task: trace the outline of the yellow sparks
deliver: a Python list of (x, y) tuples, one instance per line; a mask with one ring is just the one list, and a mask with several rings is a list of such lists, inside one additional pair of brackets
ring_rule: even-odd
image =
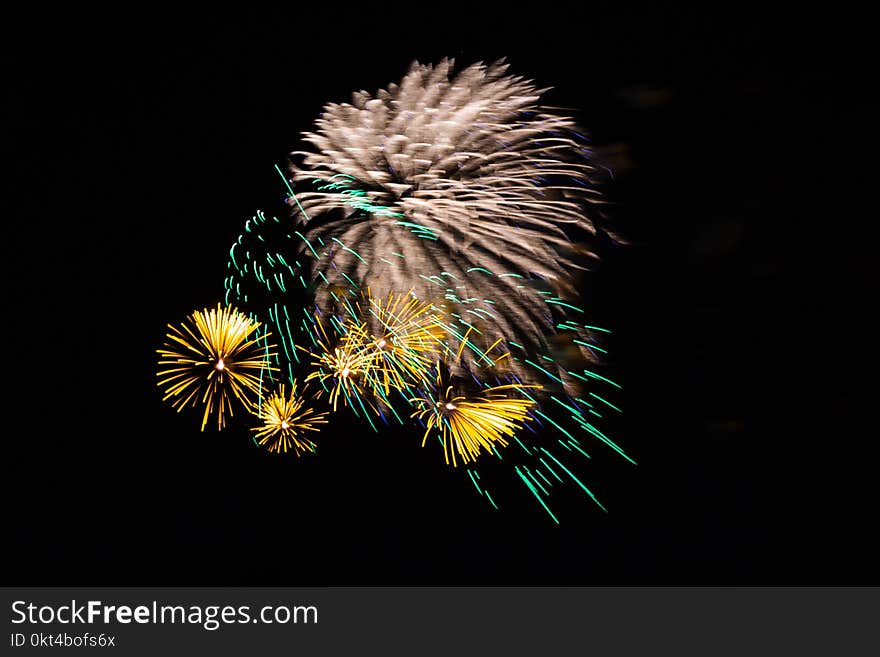
[(508, 442), (530, 417), (527, 410), (536, 403), (531, 399), (510, 396), (509, 393), (536, 387), (516, 384), (508, 384), (485, 389), (472, 396), (455, 395), (452, 386), (437, 389), (442, 391), (437, 399), (417, 398), (410, 400), (420, 408), (410, 416), (428, 420), (422, 443), (423, 447), (432, 430), (438, 430), (444, 449), (444, 457), (447, 465), (457, 466), (460, 458), (462, 465), (476, 460), (484, 450), (488, 453), (507, 446)]
[[(415, 298), (410, 293), (397, 295), (390, 293), (384, 301), (373, 297), (368, 290), (365, 298), (366, 311), (361, 313), (364, 321), (350, 325), (350, 333), (363, 332), (359, 339), (371, 353), (372, 359), (367, 385), (379, 396), (387, 395), (392, 388), (402, 391), (417, 383), (427, 382), (434, 355), (441, 352), (445, 333), (434, 313), (432, 304)], [(368, 331), (367, 325), (375, 326), (374, 331)]]
[(216, 416), (218, 429), (224, 429), (227, 415), (233, 415), (233, 399), (249, 409), (253, 406), (252, 396), (259, 397), (262, 371), (277, 369), (269, 365), (269, 358), (275, 354), (268, 342), (269, 332), (262, 333), (258, 330), (261, 325), (232, 307), (221, 307), (219, 303), (216, 309), (195, 311), (178, 327), (170, 325), (163, 348), (157, 350), (159, 357), (158, 385), (164, 392), (163, 402), (172, 398), (172, 405), (178, 412), (187, 405), (204, 407), (201, 428), (203, 432), (211, 414)]
[(316, 447), (314, 442), (305, 436), (306, 432), (316, 432), (320, 430), (314, 425), (327, 423), (327, 413), (314, 411), (314, 409), (305, 407), (305, 397), (297, 395), (297, 383), (294, 379), (291, 392), (287, 395), (283, 383), (274, 394), (264, 399), (257, 415), (264, 423), (252, 429), (259, 446), (267, 445), (268, 452), (287, 453), (290, 449), (299, 457), (305, 452), (314, 452)]
[(328, 337), (320, 320), (316, 317), (315, 326), (319, 334), (318, 345), (321, 351), (317, 354), (312, 354), (312, 363), (317, 369), (308, 375), (304, 381), (318, 380), (324, 389), (318, 392), (319, 397), (326, 390), (329, 394), (329, 400), (335, 412), (340, 396), (346, 406), (354, 395), (360, 398), (363, 392), (362, 381), (369, 373), (373, 366), (371, 353), (364, 349), (364, 341), (365, 332), (361, 330), (349, 330), (338, 342), (337, 346), (331, 347), (332, 342)]
[(380, 415), (379, 406), (390, 404), (388, 394), (393, 390), (410, 392), (413, 385), (428, 383), (434, 355), (442, 352), (445, 334), (435, 314), (431, 303), (418, 300), (410, 294), (389, 293), (386, 299), (376, 299), (367, 288), (358, 299), (345, 306), (347, 318), (341, 319), (331, 318), (334, 336), (329, 336), (319, 316), (315, 314), (313, 324), (317, 337), (317, 353), (298, 347), (312, 355), (312, 365), (317, 368), (305, 380), (318, 380), (326, 393), (335, 412), (340, 399), (348, 406), (356, 399), (358, 404)]

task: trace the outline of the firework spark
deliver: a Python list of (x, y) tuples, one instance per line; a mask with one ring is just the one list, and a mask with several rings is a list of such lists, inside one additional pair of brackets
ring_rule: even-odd
[(201, 430), (203, 431), (211, 414), (216, 416), (218, 429), (224, 429), (227, 415), (233, 415), (233, 400), (250, 409), (261, 392), (261, 373), (272, 368), (268, 359), (275, 354), (268, 342), (269, 333), (260, 331), (260, 325), (232, 307), (221, 307), (219, 303), (217, 308), (193, 312), (179, 328), (168, 324), (170, 332), (162, 349), (158, 349), (159, 358), (158, 385), (166, 392), (163, 401), (171, 399), (173, 407), (179, 411), (188, 404), (204, 406)]
[(508, 445), (508, 438), (512, 438), (529, 418), (528, 411), (535, 403), (532, 399), (514, 397), (509, 394), (524, 390), (524, 386), (511, 384), (488, 388), (473, 396), (457, 395), (451, 385), (441, 389), (437, 398), (415, 398), (410, 401), (420, 408), (411, 415), (422, 420), (427, 418), (426, 429), (422, 442), (423, 447), (432, 430), (437, 430), (444, 448), (444, 457), (448, 465), (457, 466), (459, 459), (463, 465), (476, 461), (482, 452), (491, 453)]
[(368, 382), (375, 394), (386, 397), (392, 389), (400, 391), (410, 391), (412, 386), (428, 381), (434, 358), (442, 352), (446, 333), (442, 328), (431, 303), (423, 302), (409, 294), (396, 295), (391, 291), (384, 300), (375, 299), (367, 290), (364, 307), (356, 306), (364, 322), (360, 323), (351, 322), (352, 330), (368, 332), (362, 340), (372, 354), (372, 365)]
[[(312, 355), (312, 364), (316, 369), (306, 377), (305, 381), (317, 380), (323, 388), (318, 395), (325, 391), (329, 394), (329, 401), (334, 411), (337, 410), (338, 403), (341, 398), (344, 404), (353, 406), (356, 400), (363, 408), (365, 404), (365, 394), (364, 380), (369, 376), (374, 366), (372, 354), (365, 347), (365, 332), (361, 330), (352, 331), (337, 322), (341, 336), (328, 334), (319, 316), (314, 317), (314, 326), (318, 335), (316, 342), (318, 349), (317, 354), (300, 347)], [(366, 404), (370, 405), (368, 398)]]
[(255, 433), (255, 439), (260, 446), (267, 445), (269, 452), (286, 453), (291, 450), (299, 457), (306, 452), (314, 452), (316, 448), (314, 441), (307, 437), (306, 432), (319, 432), (318, 425), (327, 423), (327, 412), (318, 412), (305, 406), (305, 397), (297, 394), (297, 382), (293, 381), (289, 397), (286, 393), (284, 384), (273, 394), (263, 399), (260, 409), (256, 414), (264, 423), (260, 426), (252, 428)]

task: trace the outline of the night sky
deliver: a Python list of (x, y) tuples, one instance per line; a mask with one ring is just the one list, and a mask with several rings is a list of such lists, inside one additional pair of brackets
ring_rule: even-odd
[[(373, 3), (342, 12), (316, 4), (286, 11), (133, 16), (129, 10), (97, 17), (76, 9), (10, 17), (4, 29), (4, 176), (7, 356), (3, 462), (6, 585), (713, 585), (878, 583), (871, 461), (876, 435), (856, 418), (871, 394), (850, 375), (870, 331), (856, 320), (862, 297), (853, 281), (877, 280), (863, 246), (842, 228), (842, 219), (817, 216), (836, 135), (829, 128), (831, 67), (808, 45), (811, 27), (742, 11), (703, 13), (620, 9), (617, 3), (580, 3), (539, 13), (506, 5), (407, 7)], [(610, 513), (605, 514), (575, 489), (556, 497), (559, 527), (525, 493), (498, 513), (476, 494), (466, 476), (446, 468), (438, 451), (420, 447), (421, 431), (373, 434), (365, 424), (338, 422), (320, 436), (320, 453), (305, 459), (280, 458), (253, 447), (243, 416), (228, 431), (199, 433), (197, 415), (172, 411), (156, 388), (155, 361), (167, 325), (222, 298), (228, 248), (256, 210), (285, 217), (284, 187), (276, 171), (327, 102), (348, 102), (352, 90), (374, 91), (400, 79), (412, 61), (435, 62), (448, 55), (462, 65), (507, 57), (511, 71), (548, 88), (546, 103), (571, 109), (614, 177), (605, 187), (609, 215), (630, 244), (605, 246), (602, 263), (586, 279), (585, 297), (594, 323), (613, 329), (607, 368), (624, 387), (615, 399), (625, 412), (605, 426), (639, 466), (599, 451), (582, 472)]]

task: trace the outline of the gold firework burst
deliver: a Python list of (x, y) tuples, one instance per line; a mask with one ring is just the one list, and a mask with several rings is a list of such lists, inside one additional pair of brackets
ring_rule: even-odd
[(372, 356), (365, 347), (366, 331), (361, 328), (349, 329), (337, 342), (336, 346), (330, 346), (334, 343), (327, 335), (320, 318), (316, 316), (314, 325), (319, 336), (316, 342), (320, 351), (316, 354), (312, 354), (312, 363), (317, 369), (304, 378), (306, 383), (312, 380), (318, 380), (324, 390), (318, 391), (318, 397), (326, 390), (329, 394), (329, 401), (335, 412), (340, 396), (346, 406), (352, 398), (361, 399), (364, 391), (362, 383), (373, 367)]
[(203, 432), (211, 414), (216, 416), (218, 429), (224, 429), (227, 415), (233, 415), (233, 399), (247, 408), (253, 407), (252, 396), (260, 396), (261, 370), (274, 370), (268, 359), (276, 354), (268, 341), (269, 333), (259, 331), (261, 324), (252, 320), (232, 307), (221, 307), (219, 303), (216, 309), (195, 311), (178, 327), (170, 325), (163, 348), (157, 350), (159, 357), (158, 385), (164, 392), (163, 401), (171, 399), (172, 407), (179, 411), (188, 404), (194, 406), (203, 405), (204, 411), (201, 427)]
[(483, 450), (491, 454), (497, 447), (507, 447), (508, 439), (530, 419), (528, 411), (536, 402), (527, 398), (511, 396), (511, 394), (532, 387), (518, 384), (508, 384), (487, 388), (474, 395), (456, 395), (452, 385), (442, 387), (438, 369), (438, 394), (435, 399), (415, 398), (410, 400), (420, 408), (411, 415), (423, 420), (427, 418), (426, 429), (422, 443), (423, 447), (432, 430), (438, 430), (444, 449), (444, 457), (447, 465), (457, 466), (460, 458), (462, 465), (476, 460)]
[(289, 397), (286, 393), (283, 383), (276, 392), (263, 400), (259, 412), (255, 413), (263, 422), (262, 426), (254, 427), (255, 439), (260, 446), (267, 445), (268, 452), (285, 453), (291, 450), (299, 457), (305, 452), (315, 452), (316, 444), (305, 436), (306, 432), (318, 432), (319, 430), (315, 425), (327, 423), (327, 412), (318, 412), (305, 406), (305, 397), (297, 395), (297, 383), (294, 379)]
[(370, 322), (375, 328), (368, 332), (366, 322), (351, 326), (352, 332), (363, 331), (359, 339), (366, 346), (372, 357), (370, 374), (367, 378), (367, 385), (379, 396), (387, 395), (392, 388), (403, 391), (412, 385), (428, 381), (434, 354), (440, 354), (446, 334), (433, 311), (433, 304), (414, 298), (411, 293), (396, 295), (390, 292), (384, 301), (373, 297), (368, 290), (365, 298), (367, 310), (362, 314), (366, 321), (370, 315), (374, 321)]

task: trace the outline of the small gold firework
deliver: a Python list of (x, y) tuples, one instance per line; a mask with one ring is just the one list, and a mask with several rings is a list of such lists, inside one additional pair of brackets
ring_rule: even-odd
[(315, 425), (327, 423), (327, 412), (317, 412), (311, 408), (305, 408), (305, 397), (297, 395), (297, 382), (294, 380), (289, 397), (285, 392), (285, 386), (282, 384), (276, 393), (264, 399), (257, 415), (263, 422), (262, 426), (254, 427), (255, 439), (260, 446), (267, 445), (268, 452), (285, 453), (291, 450), (299, 457), (305, 452), (315, 452), (316, 444), (305, 436), (305, 432), (318, 432), (319, 430)]
[(269, 358), (275, 354), (268, 342), (269, 332), (259, 332), (260, 325), (232, 307), (221, 307), (219, 303), (216, 309), (195, 311), (178, 327), (170, 325), (163, 348), (157, 350), (159, 357), (158, 386), (164, 390), (163, 402), (172, 398), (172, 405), (178, 412), (187, 405), (204, 405), (204, 412), (201, 427), (203, 432), (211, 414), (216, 415), (218, 429), (224, 429), (227, 414), (233, 416), (233, 399), (247, 408), (254, 406), (251, 396), (260, 396), (261, 371), (277, 369), (269, 365)]
[(384, 302), (372, 296), (368, 290), (366, 295), (367, 313), (373, 317), (377, 326), (373, 332), (367, 333), (366, 323), (351, 328), (364, 331), (365, 335), (361, 338), (372, 354), (372, 366), (367, 381), (368, 386), (379, 396), (387, 395), (391, 389), (407, 390), (411, 384), (427, 383), (434, 355), (441, 352), (445, 333), (433, 312), (433, 305), (429, 302), (420, 301), (409, 293), (396, 295), (390, 292)]
[(410, 416), (428, 420), (422, 443), (423, 447), (432, 429), (438, 429), (444, 449), (444, 457), (447, 465), (457, 466), (459, 457), (463, 465), (475, 461), (483, 450), (491, 454), (498, 447), (507, 447), (507, 437), (513, 437), (516, 431), (530, 418), (527, 410), (537, 402), (527, 398), (513, 397), (508, 394), (531, 387), (517, 384), (508, 384), (485, 389), (473, 396), (455, 395), (452, 386), (438, 387), (439, 394), (437, 399), (417, 398), (410, 400), (420, 408)]
[(315, 327), (320, 337), (316, 341), (321, 353), (312, 354), (312, 364), (318, 368), (306, 377), (305, 382), (317, 379), (324, 390), (318, 391), (318, 397), (326, 390), (329, 394), (329, 401), (335, 412), (340, 396), (346, 406), (353, 397), (361, 399), (364, 391), (362, 381), (369, 373), (373, 366), (371, 354), (365, 348), (364, 340), (367, 332), (360, 330), (348, 330), (339, 340), (335, 347), (325, 331), (320, 319), (315, 317)]

